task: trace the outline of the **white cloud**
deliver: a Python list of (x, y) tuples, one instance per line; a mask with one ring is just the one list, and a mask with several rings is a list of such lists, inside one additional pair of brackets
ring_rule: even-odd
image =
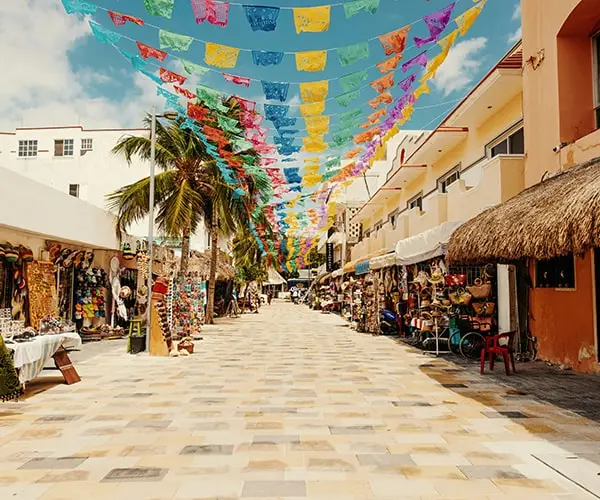
[(520, 1), (515, 5), (513, 13), (512, 20), (521, 20), (521, 5)]
[(439, 70), (433, 82), (436, 88), (442, 91), (445, 97), (468, 86), (474, 80), (482, 63), (481, 52), (486, 46), (488, 40), (484, 37), (477, 37), (457, 43), (450, 51), (446, 60)]
[(3, 41), (2, 60), (5, 76), (0, 84), (0, 130), (9, 130), (19, 126), (40, 126), (81, 124), (88, 127), (107, 127), (139, 125), (145, 109), (161, 102), (157, 100), (155, 84), (140, 74), (133, 75), (132, 90), (121, 97), (121, 102), (115, 102), (103, 97), (91, 96), (85, 88), (91, 84), (105, 84), (110, 82), (112, 69), (108, 68), (106, 73), (94, 74), (89, 68), (75, 71), (69, 62), (69, 52), (90, 35), (86, 20), (80, 17), (67, 14), (58, 0), (19, 0), (0, 2), (0, 37)]
[(522, 37), (522, 29), (520, 25), (517, 30), (513, 33), (508, 36), (508, 43), (512, 45), (518, 42)]

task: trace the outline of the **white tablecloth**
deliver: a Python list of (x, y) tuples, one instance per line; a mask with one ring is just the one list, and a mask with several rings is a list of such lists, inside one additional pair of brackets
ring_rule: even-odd
[(44, 367), (46, 363), (57, 351), (61, 346), (67, 349), (75, 349), (81, 347), (82, 341), (79, 335), (74, 332), (69, 333), (55, 334), (36, 337), (30, 342), (7, 344), (8, 349), (14, 350), (14, 367), (19, 370), (19, 376), (20, 380), (23, 384), (37, 377)]

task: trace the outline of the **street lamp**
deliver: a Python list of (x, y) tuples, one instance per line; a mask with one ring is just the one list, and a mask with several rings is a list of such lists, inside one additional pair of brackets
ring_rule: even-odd
[(170, 120), (174, 120), (178, 117), (178, 113), (173, 111), (167, 111), (160, 115), (156, 115), (156, 105), (152, 109), (151, 134), (151, 147), (150, 170), (149, 201), (149, 216), (148, 239), (149, 246), (148, 251), (148, 271), (147, 289), (147, 308), (146, 313), (147, 317), (146, 338), (146, 352), (149, 352), (150, 344), (151, 322), (151, 311), (153, 262), (154, 214), (155, 186), (155, 172), (156, 140), (156, 124), (157, 118), (164, 118)]

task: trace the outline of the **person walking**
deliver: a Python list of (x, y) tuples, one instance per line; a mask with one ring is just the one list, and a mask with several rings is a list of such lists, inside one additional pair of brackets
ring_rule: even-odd
[(273, 296), (273, 293), (271, 289), (269, 288), (267, 291), (267, 299), (268, 305), (271, 305), (272, 300)]

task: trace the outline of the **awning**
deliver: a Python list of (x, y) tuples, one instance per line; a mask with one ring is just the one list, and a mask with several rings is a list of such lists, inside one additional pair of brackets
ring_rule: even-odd
[(483, 212), (467, 222), (452, 235), (448, 247), (448, 257), (451, 262), (482, 263), (493, 261), (508, 262), (524, 258), (547, 259), (571, 253), (580, 254), (600, 245), (600, 157), (568, 169), (523, 191), (507, 201)]
[(333, 270), (332, 275), (331, 273), (332, 278), (336, 278), (342, 275), (343, 272), (341, 268), (334, 271)]
[(425, 261), (445, 254), (447, 245), (451, 235), (463, 222), (446, 222), (431, 229), (408, 238), (399, 241), (396, 245), (395, 253), (398, 265), (410, 265)]
[(356, 262), (355, 261), (351, 261), (353, 262), (346, 263), (343, 268), (344, 273), (350, 273), (355, 271)]
[(370, 262), (371, 261), (367, 260), (366, 261), (362, 261), (357, 263), (356, 265), (356, 269), (355, 273), (358, 275), (367, 274), (370, 270)]
[(396, 264), (396, 255), (395, 251), (384, 255), (376, 257), (370, 260), (370, 269), (375, 270), (390, 267)]
[(268, 280), (264, 282), (263, 281), (263, 285), (281, 285), (286, 283), (286, 280), (282, 277), (278, 271), (273, 268), (269, 268), (268, 271)]
[(343, 242), (343, 233), (339, 232), (335, 232), (328, 238), (327, 243), (331, 243), (335, 245), (342, 244)]

